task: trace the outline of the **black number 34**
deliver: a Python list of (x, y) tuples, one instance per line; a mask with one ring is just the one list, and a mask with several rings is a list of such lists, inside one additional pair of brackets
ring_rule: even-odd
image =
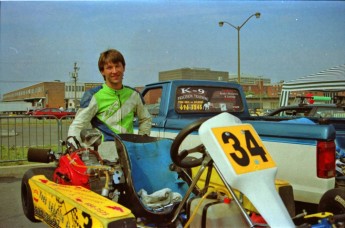
[[(222, 135), (222, 139), (224, 144), (228, 144), (228, 143), (232, 142), (232, 145), (235, 150), (235, 152), (230, 152), (229, 154), (231, 157), (238, 165), (243, 166), (248, 166), (250, 162), (250, 159), (248, 154), (245, 149), (241, 147), (239, 139), (233, 134), (229, 132), (223, 132)], [(249, 152), (251, 156), (260, 156), (263, 161), (267, 162), (266, 154), (263, 148), (260, 146), (258, 144), (249, 130), (244, 130), (245, 137), (246, 143), (246, 147)], [(242, 156), (238, 156), (238, 151), (241, 155)]]

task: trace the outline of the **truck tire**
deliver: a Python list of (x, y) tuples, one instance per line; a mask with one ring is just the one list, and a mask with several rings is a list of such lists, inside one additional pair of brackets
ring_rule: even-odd
[(45, 175), (48, 179), (52, 180), (53, 173), (55, 169), (55, 167), (48, 167), (44, 168), (34, 168), (27, 170), (22, 179), (21, 188), (21, 194), (22, 206), (25, 216), (31, 221), (36, 223), (41, 221), (37, 220), (34, 215), (34, 207), (33, 203), (32, 192), (29, 183), (29, 179), (36, 175)]
[(320, 212), (330, 212), (334, 214), (341, 214), (345, 213), (345, 188), (337, 188), (329, 190), (322, 196), (319, 203), (318, 210)]

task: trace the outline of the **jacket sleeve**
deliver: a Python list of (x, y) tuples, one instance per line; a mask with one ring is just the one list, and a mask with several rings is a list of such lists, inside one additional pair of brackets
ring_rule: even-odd
[(152, 124), (152, 118), (150, 114), (145, 106), (142, 98), (140, 94), (138, 93), (137, 112), (138, 121), (139, 125), (138, 134), (141, 135), (150, 135), (151, 128)]
[[(81, 105), (81, 107), (78, 111), (75, 117), (75, 118), (69, 128), (68, 132), (68, 136), (73, 136), (77, 137), (78, 140), (80, 140), (80, 134), (81, 130), (88, 128), (92, 128), (91, 123), (91, 119), (96, 115), (98, 108), (95, 97), (92, 96), (87, 105)], [(83, 100), (80, 102), (83, 103)]]

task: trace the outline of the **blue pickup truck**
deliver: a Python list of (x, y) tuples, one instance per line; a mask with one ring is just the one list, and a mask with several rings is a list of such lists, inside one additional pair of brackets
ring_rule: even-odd
[[(251, 124), (257, 132), (276, 163), (278, 167), (277, 179), (287, 180), (293, 187), (295, 200), (308, 203), (319, 204), (321, 197), (326, 193), (336, 188), (335, 172), (335, 148), (336, 130), (333, 124), (315, 124), (293, 121), (287, 121), (267, 120), (263, 118), (250, 116), (248, 107), (242, 87), (236, 83), (216, 81), (190, 80), (171, 80), (146, 85), (142, 91), (143, 96), (147, 107), (152, 116), (152, 127), (151, 136), (156, 136), (170, 138), (175, 138), (181, 129), (187, 125), (201, 118), (208, 118), (223, 112), (228, 112), (237, 117), (243, 122)], [(196, 131), (194, 135), (190, 136), (184, 142), (186, 147), (195, 144), (200, 144)], [(343, 199), (345, 194), (342, 194)]]

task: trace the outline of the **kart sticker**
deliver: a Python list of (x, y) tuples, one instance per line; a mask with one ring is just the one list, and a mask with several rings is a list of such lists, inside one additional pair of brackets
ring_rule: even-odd
[(237, 174), (242, 174), (270, 168), (276, 167), (274, 162), (270, 155), (267, 151), (258, 135), (251, 125), (243, 124), (243, 125), (227, 127), (221, 127), (213, 128), (212, 131), (226, 156)]
[(29, 181), (30, 187), (32, 191), (32, 195), (34, 203), (34, 210), (35, 216), (52, 227), (100, 227), (113, 221), (125, 218), (131, 217), (132, 215), (130, 210), (87, 189), (79, 186), (74, 186), (62, 185), (49, 181), (42, 175), (33, 176)]

